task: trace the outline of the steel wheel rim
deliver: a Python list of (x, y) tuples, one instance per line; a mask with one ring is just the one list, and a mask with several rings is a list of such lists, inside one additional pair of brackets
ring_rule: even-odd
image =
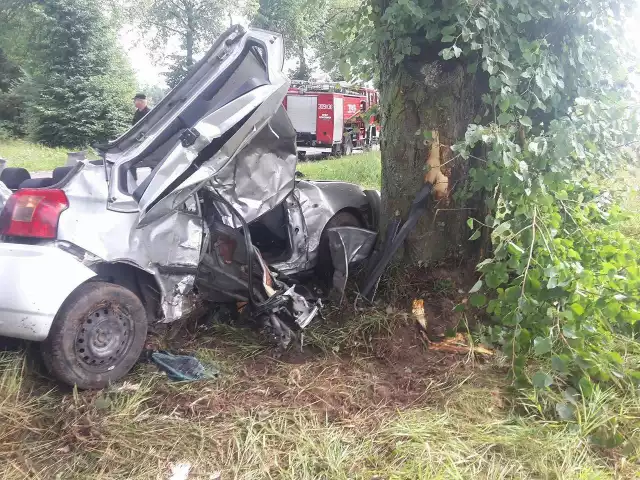
[(78, 360), (85, 369), (95, 372), (108, 372), (124, 359), (133, 341), (134, 335), (134, 323), (130, 315), (118, 305), (108, 304), (97, 308), (84, 318), (77, 332), (74, 344), (75, 353)]

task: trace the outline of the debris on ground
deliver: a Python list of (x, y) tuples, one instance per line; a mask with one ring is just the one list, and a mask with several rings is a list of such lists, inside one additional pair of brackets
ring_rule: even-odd
[(187, 480), (189, 473), (191, 469), (191, 463), (180, 463), (178, 464), (172, 464), (170, 467), (171, 475), (168, 480)]
[(165, 352), (152, 352), (151, 357), (152, 361), (157, 365), (160, 370), (164, 371), (171, 380), (178, 381), (192, 381), (217, 378), (221, 372), (213, 365), (204, 366), (196, 357), (185, 355), (176, 355)]
[(432, 343), (429, 345), (429, 349), (442, 352), (462, 354), (467, 354), (472, 353), (493, 356), (495, 351), (493, 351), (478, 345), (469, 344), (467, 335), (460, 333), (453, 337), (447, 338), (440, 342), (436, 343)]
[(424, 308), (424, 301), (421, 299), (414, 299), (412, 303), (412, 313), (416, 322), (417, 326), (422, 337), (428, 340), (427, 333), (427, 320)]
[(140, 384), (138, 383), (132, 383), (128, 381), (125, 380), (122, 384), (115, 388), (114, 391), (119, 392), (137, 392), (140, 388)]

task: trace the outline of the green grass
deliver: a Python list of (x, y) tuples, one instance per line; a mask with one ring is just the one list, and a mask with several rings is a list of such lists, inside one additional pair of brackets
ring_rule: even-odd
[(326, 160), (299, 162), (298, 168), (308, 179), (319, 180), (340, 180), (359, 184), (366, 188), (375, 189), (380, 189), (381, 181), (381, 159), (379, 151), (372, 151), (340, 158), (330, 158)]
[(29, 172), (42, 171), (49, 171), (59, 166), (63, 166), (66, 162), (67, 158), (67, 150), (62, 148), (51, 148), (21, 140), (5, 139), (0, 139), (0, 158), (7, 160), (7, 167), (19, 167), (26, 168)]

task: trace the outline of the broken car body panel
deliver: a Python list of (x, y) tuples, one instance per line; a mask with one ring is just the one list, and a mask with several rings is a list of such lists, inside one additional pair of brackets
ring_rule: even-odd
[(333, 287), (343, 295), (349, 275), (349, 267), (365, 260), (370, 256), (374, 249), (377, 238), (377, 233), (370, 230), (354, 227), (335, 227), (328, 230), (329, 245), (332, 259), (332, 263), (334, 267)]

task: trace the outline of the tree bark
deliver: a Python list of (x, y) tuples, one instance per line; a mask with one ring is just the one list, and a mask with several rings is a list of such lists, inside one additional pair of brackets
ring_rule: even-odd
[(192, 5), (189, 3), (185, 5), (185, 12), (187, 24), (185, 43), (186, 53), (185, 64), (189, 69), (193, 64), (194, 36), (194, 10)]
[(459, 199), (459, 194), (464, 187), (473, 161), (455, 158), (450, 146), (463, 137), (467, 128), (479, 111), (482, 86), (478, 76), (466, 72), (465, 65), (456, 59), (445, 61), (438, 56), (439, 46), (421, 46), (422, 54), (405, 57), (404, 61), (396, 65), (389, 51), (384, 44), (379, 51), (381, 67), (380, 85), (382, 113), (382, 185), (383, 219), (392, 219), (397, 213), (404, 219), (415, 194), (426, 180), (434, 184), (434, 196), (431, 206), (405, 244), (403, 262), (422, 261), (428, 263), (449, 259), (461, 260), (472, 255), (474, 245), (467, 241), (471, 233), (466, 223), (467, 218), (474, 215), (479, 202)]
[(308, 80), (310, 76), (309, 68), (307, 63), (303, 45), (298, 45), (297, 48), (298, 52), (299, 64), (298, 68), (296, 72), (294, 72), (294, 79), (299, 80)]

